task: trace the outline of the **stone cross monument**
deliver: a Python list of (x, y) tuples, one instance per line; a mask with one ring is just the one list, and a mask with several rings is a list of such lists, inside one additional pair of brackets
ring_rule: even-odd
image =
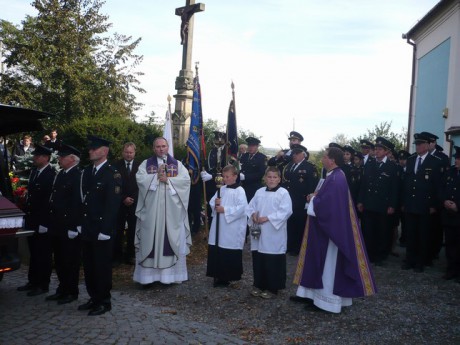
[(190, 118), (192, 110), (193, 90), (193, 71), (191, 67), (192, 61), (193, 31), (194, 17), (194, 13), (205, 11), (205, 4), (199, 3), (195, 5), (195, 0), (186, 0), (186, 6), (175, 9), (175, 14), (181, 17), (181, 27), (180, 31), (181, 45), (183, 45), (182, 66), (175, 83), (175, 88), (178, 94), (174, 95), (175, 101), (175, 111), (172, 115), (173, 123), (173, 133), (174, 145), (177, 147), (184, 145), (188, 139), (190, 123)]

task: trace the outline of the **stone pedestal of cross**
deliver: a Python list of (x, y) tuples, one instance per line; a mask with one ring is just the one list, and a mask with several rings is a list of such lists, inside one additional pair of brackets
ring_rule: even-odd
[(188, 139), (193, 96), (193, 71), (191, 67), (192, 61), (193, 34), (194, 18), (194, 13), (205, 11), (205, 5), (201, 3), (195, 4), (195, 0), (186, 0), (186, 6), (182, 7), (176, 9), (175, 14), (181, 17), (181, 28), (180, 33), (181, 43), (183, 46), (182, 67), (176, 80), (175, 87), (178, 94), (174, 95), (175, 101), (175, 111), (172, 115), (173, 123), (173, 131), (174, 145), (184, 145)]

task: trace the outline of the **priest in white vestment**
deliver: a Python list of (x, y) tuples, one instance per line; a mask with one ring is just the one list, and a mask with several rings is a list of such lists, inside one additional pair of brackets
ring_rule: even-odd
[(139, 196), (136, 211), (137, 220), (135, 241), (136, 263), (133, 280), (142, 284), (148, 284), (158, 281), (165, 284), (179, 283), (188, 279), (186, 264), (186, 256), (189, 252), (191, 240), (187, 211), (190, 187), (190, 177), (186, 168), (178, 161), (168, 154), (168, 141), (164, 138), (157, 138), (154, 142), (154, 155), (140, 164), (136, 177), (139, 188)]

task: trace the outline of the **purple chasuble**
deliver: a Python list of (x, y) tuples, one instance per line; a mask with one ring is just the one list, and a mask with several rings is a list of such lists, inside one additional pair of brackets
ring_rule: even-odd
[(367, 296), (377, 293), (365, 247), (353, 202), (350, 195), (345, 175), (341, 169), (336, 168), (326, 179), (313, 201), (316, 217), (308, 216), (296, 273), (294, 283), (307, 288), (318, 289), (323, 289), (322, 277), (329, 240), (333, 242), (338, 248), (333, 294), (338, 296), (351, 298)]
[[(177, 176), (178, 172), (178, 161), (168, 154), (166, 162), (167, 166), (167, 177), (173, 177)], [(158, 163), (157, 156), (152, 156), (147, 160), (146, 169), (148, 174), (153, 174), (158, 172)], [(163, 256), (171, 256), (175, 255), (171, 247), (168, 237), (166, 226), (165, 223), (165, 234), (163, 248)], [(155, 246), (153, 243), (152, 252), (148, 256), (148, 258), (154, 258), (155, 254), (154, 250)]]

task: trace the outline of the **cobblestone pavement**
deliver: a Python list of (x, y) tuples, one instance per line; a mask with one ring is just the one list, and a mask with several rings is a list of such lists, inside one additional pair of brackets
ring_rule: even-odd
[[(15, 289), (26, 282), (27, 273), (25, 267), (17, 271), (5, 275), (0, 285), (0, 345), (28, 344), (134, 344), (138, 345), (155, 344), (243, 344), (243, 341), (233, 336), (222, 334), (217, 328), (201, 323), (187, 320), (174, 310), (159, 307), (140, 300), (121, 291), (112, 291), (113, 310), (101, 316), (89, 317), (86, 312), (78, 311), (77, 306), (87, 301), (88, 297), (84, 285), (80, 285), (80, 295), (78, 301), (64, 305), (59, 305), (55, 302), (45, 301), (46, 294), (28, 298), (25, 292), (19, 292)], [(50, 294), (54, 293), (57, 283), (56, 278), (53, 274), (50, 290)]]

